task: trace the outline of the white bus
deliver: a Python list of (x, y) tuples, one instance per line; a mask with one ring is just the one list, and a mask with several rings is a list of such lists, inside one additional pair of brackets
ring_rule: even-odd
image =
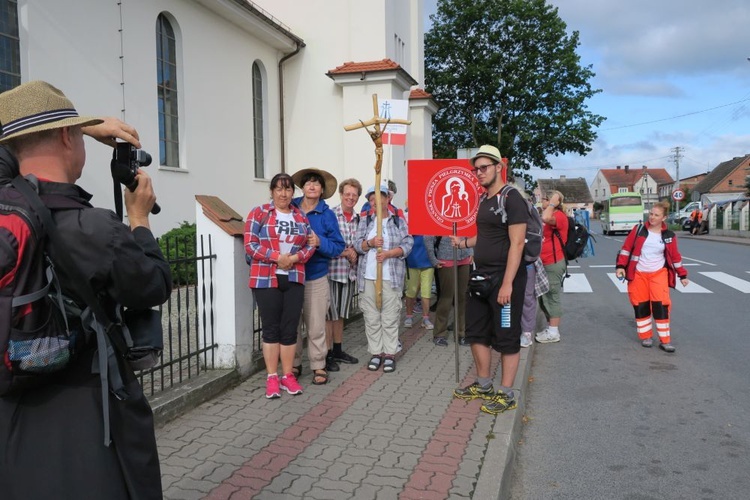
[(636, 225), (644, 221), (644, 208), (642, 198), (640, 194), (636, 192), (621, 192), (612, 194), (609, 200), (604, 201), (604, 207), (600, 218), (602, 226), (602, 231), (604, 235), (612, 234), (616, 232), (628, 232)]

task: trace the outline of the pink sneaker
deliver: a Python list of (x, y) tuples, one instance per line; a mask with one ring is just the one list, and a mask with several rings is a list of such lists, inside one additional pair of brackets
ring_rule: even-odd
[(292, 395), (297, 395), (302, 393), (302, 388), (297, 381), (296, 377), (291, 373), (289, 373), (281, 378), (281, 388), (285, 390)]
[(266, 398), (270, 399), (281, 398), (279, 379), (277, 375), (274, 375), (267, 377), (266, 388)]

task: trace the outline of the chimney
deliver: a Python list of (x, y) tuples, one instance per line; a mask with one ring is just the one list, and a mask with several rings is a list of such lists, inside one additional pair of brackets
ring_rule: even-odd
[(628, 173), (629, 171), (629, 165), (625, 165), (624, 168), (625, 173)]
[(566, 175), (560, 175), (559, 180), (561, 181), (565, 181), (566, 179)]
[(617, 170), (620, 170), (621, 168), (620, 164), (619, 166), (618, 164), (616, 167)]

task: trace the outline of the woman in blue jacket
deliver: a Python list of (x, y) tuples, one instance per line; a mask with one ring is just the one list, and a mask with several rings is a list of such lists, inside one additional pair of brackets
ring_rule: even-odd
[[(331, 259), (340, 255), (345, 247), (345, 242), (340, 232), (336, 216), (324, 200), (330, 198), (337, 191), (337, 181), (334, 176), (323, 170), (310, 168), (297, 171), (292, 177), (294, 183), (303, 191), (303, 196), (294, 199), (292, 203), (306, 214), (312, 230), (307, 243), (316, 249), (314, 254), (305, 265), (305, 282), (303, 316), (308, 338), (308, 356), (313, 374), (312, 385), (322, 385), (328, 382), (328, 371), (338, 371), (340, 366), (334, 361), (327, 362), (326, 357), (328, 351), (325, 332), (326, 318), (329, 302), (328, 267)], [(297, 376), (301, 373), (302, 340), (298, 337), (293, 373)]]

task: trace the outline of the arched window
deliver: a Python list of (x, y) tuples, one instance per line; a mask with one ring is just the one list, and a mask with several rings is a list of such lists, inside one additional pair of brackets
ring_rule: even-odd
[(172, 167), (180, 167), (179, 157), (178, 108), (177, 58), (175, 32), (170, 22), (164, 14), (160, 14), (157, 19), (156, 29), (158, 111), (159, 115), (159, 143), (160, 165)]
[(252, 81), (253, 103), (253, 126), (254, 130), (253, 134), (254, 142), (254, 172), (256, 178), (265, 178), (265, 170), (264, 149), (265, 145), (264, 136), (264, 93), (263, 76), (260, 65), (255, 61), (252, 66)]
[(20, 63), (19, 34), (17, 8), (17, 0), (0, 0), (0, 93), (11, 89), (21, 84)]

